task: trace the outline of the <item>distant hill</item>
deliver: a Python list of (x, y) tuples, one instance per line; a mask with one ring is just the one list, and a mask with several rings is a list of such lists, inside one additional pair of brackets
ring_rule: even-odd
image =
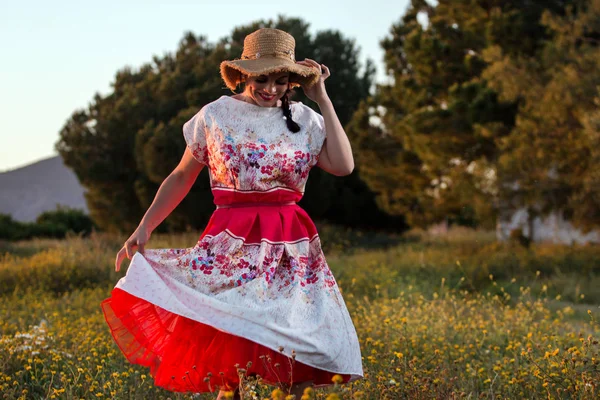
[(63, 164), (62, 160), (58, 155), (20, 168), (0, 173), (0, 213), (9, 214), (17, 221), (28, 222), (34, 221), (41, 212), (55, 209), (57, 204), (84, 210), (85, 214), (89, 212), (83, 195), (84, 189), (80, 184), (75, 174)]

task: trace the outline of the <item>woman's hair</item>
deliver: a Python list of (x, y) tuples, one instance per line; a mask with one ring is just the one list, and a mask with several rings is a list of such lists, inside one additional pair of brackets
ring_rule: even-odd
[(288, 88), (284, 95), (282, 96), (281, 101), (281, 106), (286, 122), (288, 128), (291, 132), (295, 133), (300, 130), (300, 126), (294, 121), (292, 119), (291, 109), (289, 101), (289, 96), (292, 91)]

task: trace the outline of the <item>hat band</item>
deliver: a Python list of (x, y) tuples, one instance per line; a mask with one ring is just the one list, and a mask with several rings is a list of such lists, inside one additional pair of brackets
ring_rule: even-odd
[(262, 57), (268, 57), (285, 58), (295, 62), (295, 55), (293, 50), (288, 50), (286, 51), (285, 51), (265, 53), (258, 52), (254, 54), (248, 55), (242, 55), (242, 59), (246, 60), (257, 59), (261, 58)]

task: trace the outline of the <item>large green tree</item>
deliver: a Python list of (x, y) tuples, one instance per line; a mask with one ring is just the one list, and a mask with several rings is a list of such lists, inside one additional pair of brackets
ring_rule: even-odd
[(385, 53), (385, 63), (391, 83), (378, 86), (375, 95), (362, 103), (349, 126), (350, 134), (354, 139), (360, 174), (377, 196), (378, 205), (388, 213), (405, 216), (412, 225), (423, 226), (446, 219), (463, 224), (494, 227), (498, 204), (497, 165), (500, 154), (500, 141), (513, 130), (518, 109), (518, 101), (501, 97), (482, 75), (490, 62), (482, 55), (493, 46), (514, 57), (530, 57), (536, 55), (550, 37), (540, 19), (544, 11), (561, 14), (567, 1), (551, 0), (514, 1), (486, 0), (440, 0), (434, 5), (424, 0), (412, 0), (410, 8), (382, 42)]
[(600, 168), (599, 149), (598, 100), (600, 81), (600, 0), (578, 1), (574, 7), (568, 7), (564, 16), (544, 12), (541, 22), (551, 36), (540, 51), (530, 56), (515, 57), (498, 46), (489, 47), (484, 56), (489, 65), (483, 76), (505, 101), (518, 102), (519, 110), (514, 128), (501, 142), (502, 153), (498, 165), (499, 192), (502, 209), (511, 210), (518, 207), (526, 207), (531, 218), (557, 211), (585, 230), (600, 226), (600, 181), (597, 174)]
[[(362, 69), (358, 61), (359, 50), (353, 41), (334, 31), (322, 31), (311, 37), (306, 22), (296, 18), (279, 17), (275, 20), (259, 21), (233, 29), (231, 35), (212, 45), (203, 37), (188, 33), (183, 37), (176, 52), (159, 57), (135, 71), (128, 67), (117, 72), (110, 95), (104, 96), (96, 95), (88, 109), (75, 111), (61, 131), (56, 147), (67, 166), (72, 168), (86, 189), (85, 194), (91, 216), (101, 229), (113, 231), (131, 231), (136, 227), (163, 180), (177, 164), (185, 148), (181, 132), (182, 125), (204, 105), (229, 92), (222, 82), (218, 72), (221, 60), (238, 58), (242, 51), (244, 36), (260, 27), (273, 27), (285, 30), (296, 38), (296, 58), (314, 58), (330, 67), (333, 76), (327, 82), (328, 90), (342, 123), (347, 124), (359, 102), (369, 94), (374, 72), (371, 63)], [(375, 206), (374, 195), (355, 173), (347, 177), (336, 178), (315, 167), (311, 173), (301, 205), (314, 216), (354, 224), (386, 224), (390, 219)], [(182, 229), (203, 226), (214, 209), (209, 187), (208, 170), (204, 169), (192, 190), (162, 225), (160, 229)], [(294, 98), (316, 109), (316, 104), (305, 98), (301, 90), (297, 90)]]
[[(221, 94), (221, 83), (214, 71), (218, 71), (218, 63), (226, 52), (207, 42), (205, 38), (188, 33), (183, 38), (176, 53), (154, 58), (152, 63), (143, 65), (137, 72), (128, 67), (117, 72), (110, 95), (104, 96), (97, 94), (87, 110), (77, 110), (62, 128), (56, 147), (66, 165), (73, 169), (86, 190), (85, 195), (91, 217), (100, 228), (111, 231), (131, 231), (136, 227), (162, 181), (175, 166), (185, 147), (181, 135), (181, 125), (194, 114), (200, 106), (213, 100)], [(195, 225), (205, 220), (206, 216), (194, 210), (208, 209), (210, 202), (205, 193), (208, 189), (207, 172), (203, 171), (199, 182), (169, 219), (169, 225), (182, 227), (183, 222)]]

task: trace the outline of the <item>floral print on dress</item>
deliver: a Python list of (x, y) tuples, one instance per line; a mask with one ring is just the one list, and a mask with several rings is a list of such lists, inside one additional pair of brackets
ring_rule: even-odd
[(255, 106), (243, 103), (251, 108), (240, 108), (241, 101), (223, 95), (219, 100), (205, 106), (184, 125), (183, 130), (185, 141), (195, 158), (209, 168), (211, 187), (228, 188), (243, 190), (267, 190), (276, 187), (284, 187), (303, 192), (311, 168), (316, 164), (325, 139), (325, 133), (323, 117), (302, 103), (295, 103), (291, 105), (294, 120), (299, 123), (301, 130), (296, 133), (290, 132), (281, 116), (281, 109)]
[(259, 245), (246, 245), (242, 239), (234, 237), (225, 231), (215, 236), (204, 236), (195, 247), (176, 252), (177, 256), (174, 260), (172, 249), (153, 249), (157, 265), (169, 265), (169, 274), (174, 274), (179, 281), (207, 294), (238, 287), (241, 295), (245, 295), (244, 285), (256, 279), (260, 280), (268, 295), (265, 300), (294, 295), (294, 288), (300, 287), (306, 295), (315, 290), (337, 290), (337, 285), (323, 255), (318, 237), (294, 243), (273, 243), (263, 242)]

